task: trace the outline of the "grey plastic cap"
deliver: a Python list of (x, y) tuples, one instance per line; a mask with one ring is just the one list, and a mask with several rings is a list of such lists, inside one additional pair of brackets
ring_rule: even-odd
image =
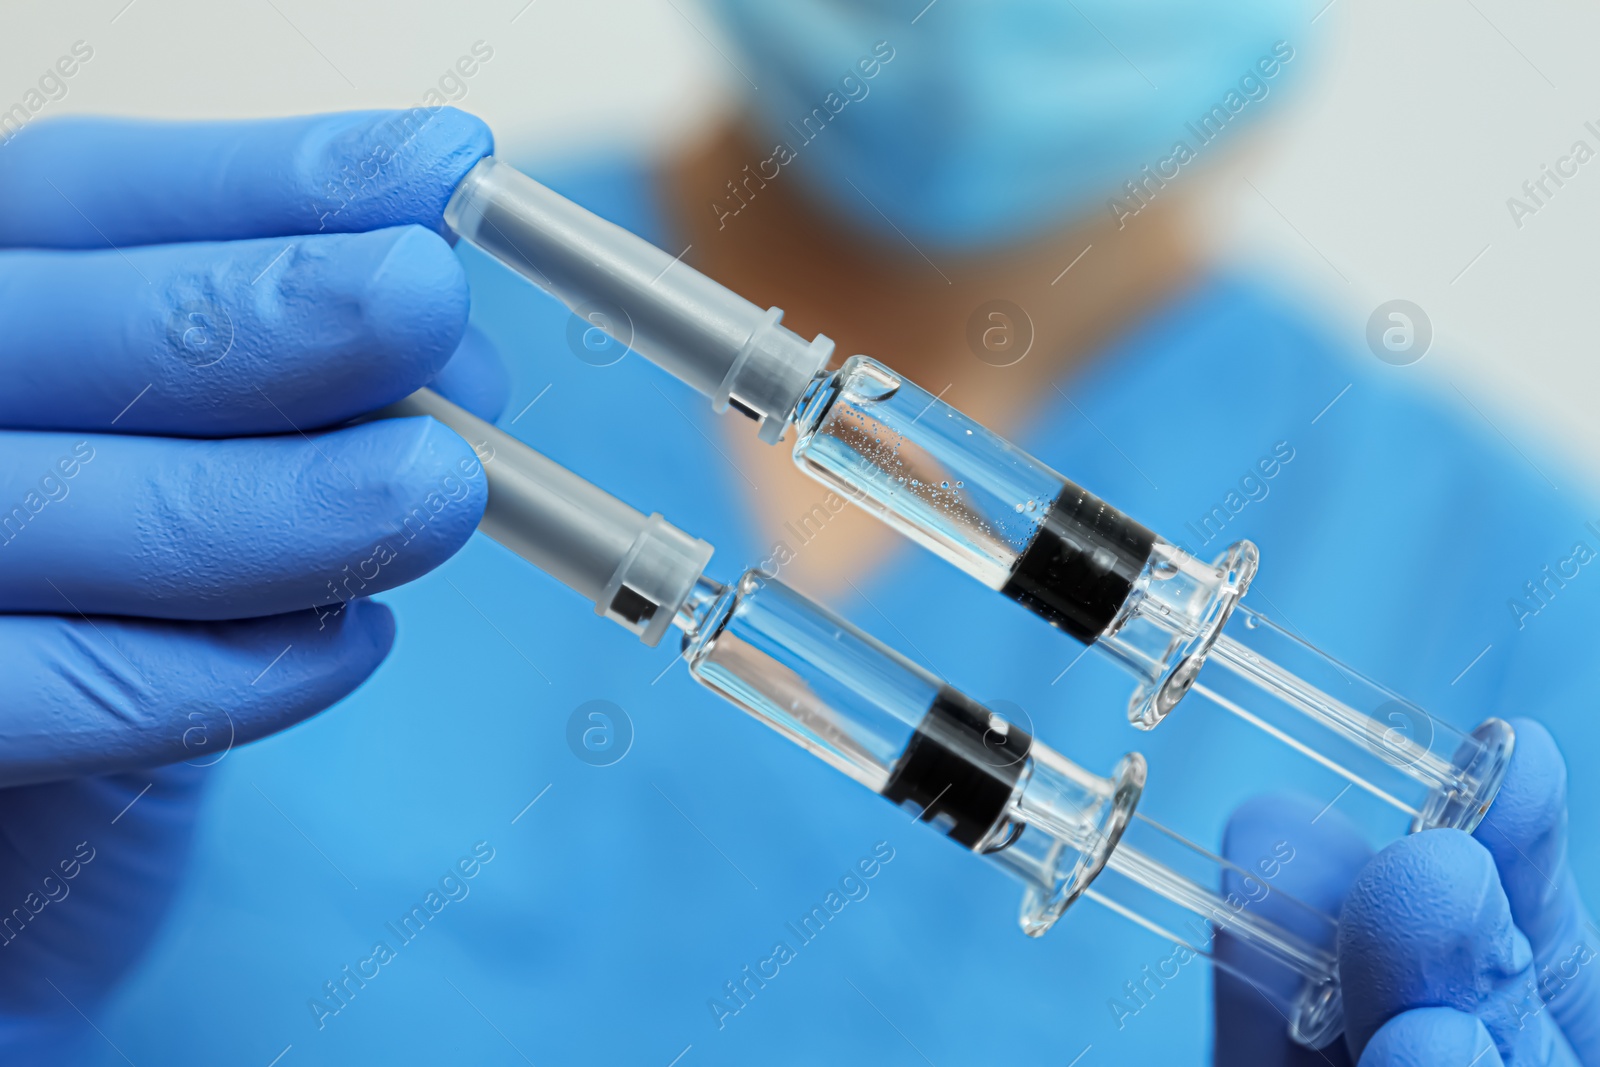
[(555, 296), (581, 317), (707, 396), (719, 412), (731, 405), (760, 423), (759, 436), (770, 443), (778, 441), (807, 386), (832, 356), (833, 342), (822, 334), (810, 341), (781, 326), (782, 309), (762, 309), (636, 235), (588, 211), (493, 157), (484, 158), (463, 178), (445, 208), (444, 219), (455, 232)]
[(596, 604), (596, 612), (623, 625), (652, 647), (661, 640), (711, 558), (714, 548), (669, 524), (658, 514), (644, 515), (501, 430), (425, 388), (377, 413), (377, 417), (431, 416), (463, 437), (475, 449), (488, 479), (488, 502), (480, 530)]

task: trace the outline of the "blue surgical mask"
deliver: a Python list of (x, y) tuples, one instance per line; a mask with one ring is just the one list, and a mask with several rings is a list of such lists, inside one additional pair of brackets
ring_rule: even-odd
[[(750, 169), (764, 180), (801, 181), (844, 215), (893, 239), (895, 229), (920, 246), (975, 250), (1021, 242), (1096, 210), (1124, 222), (1239, 136), (1236, 129), (1263, 113), (1301, 65), (1302, 6), (1285, 0), (909, 0), (714, 0), (742, 54), (733, 57), (756, 89), (748, 93), (764, 155)], [(743, 192), (758, 187), (742, 174)], [(724, 211), (741, 207), (732, 195)]]

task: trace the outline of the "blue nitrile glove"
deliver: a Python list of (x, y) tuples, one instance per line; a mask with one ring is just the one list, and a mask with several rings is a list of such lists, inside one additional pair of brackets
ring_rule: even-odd
[(1414, 1063), (1471, 1062), (1519, 1067), (1600, 1066), (1600, 936), (1581, 901), (1566, 859), (1566, 768), (1548, 731), (1532, 720), (1514, 720), (1517, 741), (1507, 779), (1485, 819), (1471, 837), (1451, 830), (1420, 834), (1389, 846), (1360, 874), (1346, 900), (1339, 936), (1341, 967), (1346, 987), (1347, 1041), (1363, 1067), (1406, 1067)]
[(1249, 835), (1295, 835), (1300, 853), (1314, 860), (1284, 887), (1309, 899), (1320, 890), (1299, 880), (1321, 876), (1321, 893), (1344, 897), (1337, 942), (1346, 1020), (1345, 1046), (1314, 1053), (1292, 1047), (1284, 1035), (1284, 1021), (1244, 984), (1218, 976), (1216, 1063), (1287, 1064), (1356, 1063), (1363, 1067), (1416, 1067), (1438, 1064), (1556, 1067), (1600, 1065), (1600, 935), (1581, 902), (1566, 859), (1566, 770), (1550, 734), (1533, 720), (1517, 719), (1517, 741), (1506, 780), (1487, 816), (1472, 836), (1444, 829), (1408, 836), (1389, 845), (1350, 879), (1344, 859), (1323, 865), (1323, 857), (1358, 849), (1347, 829), (1322, 821), (1302, 828), (1294, 816), (1251, 804), (1234, 817), (1227, 852), (1236, 863), (1247, 854), (1236, 847)]
[[(1225, 888), (1246, 902), (1247, 913), (1272, 920), (1331, 953), (1336, 947), (1337, 928), (1326, 916), (1337, 916), (1349, 885), (1373, 854), (1363, 837), (1339, 810), (1301, 796), (1271, 795), (1252, 799), (1233, 812), (1223, 842), (1223, 855), (1251, 877), (1249, 882), (1230, 871)], [(1289, 1040), (1285, 1012), (1303, 986), (1298, 977), (1280, 969), (1262, 975), (1259, 956), (1221, 931), (1216, 937), (1218, 961), (1239, 967), (1255, 979), (1247, 983), (1218, 968), (1214, 977), (1216, 1065), (1349, 1067), (1341, 1042), (1320, 1051), (1307, 1050)]]
[(467, 280), (442, 234), (441, 212), (457, 180), (492, 147), (487, 127), (461, 112), (416, 110), (241, 123), (153, 123), (85, 118), (37, 124), (0, 147), (0, 590), (0, 1045), (48, 1048), (65, 1028), (91, 1035), (81, 1021), (147, 941), (181, 872), (204, 770), (231, 747), (288, 727), (342, 699), (377, 667), (394, 637), (390, 612), (364, 598), (418, 577), (451, 556), (473, 532), (485, 504), (485, 480), (471, 447), (430, 419), (400, 420), (330, 429), (432, 382), (491, 419), (503, 402), (507, 378), (487, 340), (467, 329)]

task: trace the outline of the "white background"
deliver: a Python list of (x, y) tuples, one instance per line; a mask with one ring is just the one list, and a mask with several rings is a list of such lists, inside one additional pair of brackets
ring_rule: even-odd
[[(1416, 301), (1433, 319), (1435, 345), (1415, 371), (1468, 396), (1503, 435), (1532, 455), (1557, 451), (1593, 486), (1600, 485), (1600, 421), (1592, 415), (1599, 384), (1596, 237), (1600, 213), (1600, 158), (1591, 162), (1518, 230), (1505, 201), (1581, 137), (1600, 148), (1584, 121), (1600, 126), (1600, 6), (1569, 0), (1332, 0), (1309, 0), (1297, 45), (1316, 69), (1300, 97), (1226, 172), (1213, 173), (1208, 217), (1228, 255), (1266, 264), (1327, 309), (1331, 322), (1358, 345), (1371, 309), (1394, 297)], [(448, 4), (418, 0), (237, 0), (106, 0), (70, 5), (9, 0), (0, 45), (0, 110), (18, 101), (47, 67), (81, 38), (96, 54), (42, 114), (90, 111), (177, 117), (253, 116), (414, 103), (479, 38), (496, 50), (459, 105), (487, 119), (507, 155), (564, 158), (604, 151), (658, 151), (690, 135), (734, 104), (737, 83), (711, 19), (694, 0), (504, 0)]]

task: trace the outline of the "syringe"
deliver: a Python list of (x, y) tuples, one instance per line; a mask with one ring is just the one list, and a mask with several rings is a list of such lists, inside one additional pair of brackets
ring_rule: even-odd
[(1488, 719), (1467, 736), (1239, 604), (1259, 563), (1256, 547), (1242, 540), (1209, 564), (1166, 541), (939, 399), (872, 359), (855, 355), (829, 374), (833, 342), (821, 334), (809, 342), (780, 325), (781, 309), (761, 309), (640, 238), (600, 218), (492, 157), (484, 159), (462, 180), (445, 209), (445, 220), (457, 233), (556, 296), (596, 326), (713, 399), (716, 411), (732, 407), (758, 422), (761, 439), (775, 443), (793, 426), (795, 460), (801, 469), (995, 590), (1005, 593), (1069, 635), (1108, 654), (1139, 679), (1128, 713), (1135, 726), (1150, 730), (1190, 691), (1239, 716), (1411, 817), (1412, 828), (1475, 828), (1492, 801), (1508, 765), (1514, 734), (1501, 719)]
[[(713, 549), (655, 515), (645, 516), (510, 436), (425, 389), (378, 414), (382, 417), (430, 415), (460, 433), (482, 457), (490, 494), (480, 529), (596, 604), (596, 610), (655, 646), (671, 624), (683, 631), (682, 655), (696, 681), (1020, 881), (1025, 888), (1020, 923), (1027, 935), (1042, 936), (1080, 894), (1087, 896), (1257, 986), (1283, 1009), (1296, 1039), (1319, 1048), (1342, 1032), (1342, 1009), (1333, 955), (1334, 920), (1271, 886), (1270, 875), (1233, 865), (1135, 813), (1147, 772), (1142, 756), (1127, 754), (1107, 778), (1094, 775), (847, 622), (756, 569), (725, 586), (703, 575)], [(1225, 931), (1243, 950), (1220, 960), (1213, 950), (1213, 931)]]

